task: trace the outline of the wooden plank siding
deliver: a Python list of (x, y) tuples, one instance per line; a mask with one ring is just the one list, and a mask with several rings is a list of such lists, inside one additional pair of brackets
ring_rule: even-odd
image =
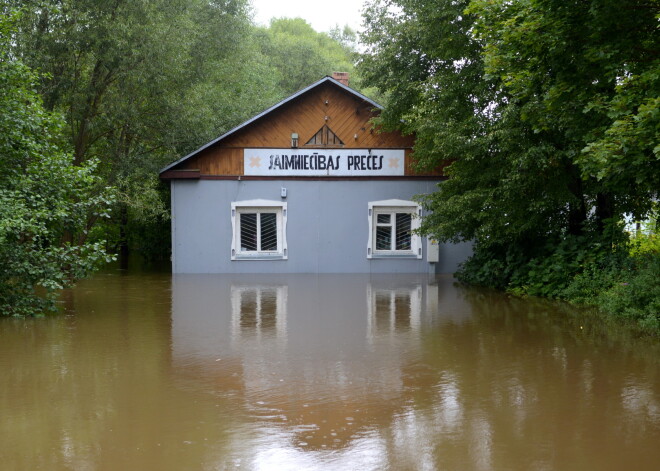
[[(291, 148), (291, 133), (299, 134), (299, 149), (334, 148), (355, 149), (374, 149), (378, 148), (405, 149), (405, 176), (441, 176), (442, 172), (415, 173), (412, 167), (413, 162), (412, 149), (414, 142), (414, 136), (403, 136), (397, 132), (376, 132), (370, 121), (378, 112), (372, 105), (349, 93), (331, 82), (326, 82), (279, 107), (176, 166), (173, 170), (198, 170), (202, 176), (243, 176), (243, 148)], [(325, 124), (344, 142), (344, 146), (304, 146)]]

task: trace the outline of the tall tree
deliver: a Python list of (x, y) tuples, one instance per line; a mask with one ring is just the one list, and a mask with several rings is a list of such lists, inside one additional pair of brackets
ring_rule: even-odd
[(366, 33), (363, 39), (368, 48), (359, 66), (368, 84), (375, 86), (388, 95), (388, 105), (381, 116), (382, 124), (387, 128), (397, 128), (416, 135), (415, 155), (421, 166), (432, 167), (451, 162), (447, 170), (451, 177), (427, 202), (434, 212), (425, 222), (424, 228), (444, 240), (479, 240), (483, 243), (526, 243), (535, 236), (562, 225), (554, 210), (573, 199), (562, 168), (547, 161), (553, 146), (543, 143), (521, 122), (519, 110), (507, 106), (511, 98), (496, 77), (487, 77), (484, 67), (483, 44), (472, 35), (476, 16), (464, 13), (469, 1), (437, 0), (423, 3), (410, 0), (371, 2), (366, 10)]
[[(257, 31), (261, 50), (277, 79), (278, 84), (283, 96), (289, 95), (335, 71), (352, 72), (354, 68), (352, 60), (352, 51), (349, 45), (326, 33), (318, 33), (302, 18), (281, 18), (272, 20), (269, 27)], [(351, 36), (350, 31), (346, 31), (347, 37)]]
[(649, 210), (651, 201), (660, 187), (660, 150), (656, 148), (660, 135), (660, 116), (658, 112), (660, 89), (660, 37), (657, 25), (660, 5), (644, 0), (592, 0), (588, 1), (522, 0), (513, 2), (473, 0), (470, 11), (477, 16), (476, 35), (486, 46), (484, 53), (487, 73), (500, 77), (505, 88), (525, 114), (525, 121), (535, 132), (561, 143), (571, 161), (578, 167), (585, 181), (594, 181), (592, 206), (596, 208), (595, 222), (602, 230), (603, 220), (629, 213), (642, 218)]
[(511, 278), (511, 266), (548, 253), (565, 237), (605, 233), (609, 222), (628, 212), (645, 215), (658, 188), (657, 65), (656, 6), (640, 0), (571, 2), (546, 0), (459, 1), (373, 0), (365, 11), (366, 32), (362, 39), (368, 47), (359, 67), (369, 83), (389, 95), (389, 104), (382, 116), (383, 125), (417, 135), (415, 154), (421, 165), (435, 166), (447, 161), (450, 179), (425, 200), (432, 213), (422, 228), (442, 240), (475, 240), (477, 257), (484, 253), (497, 266), (490, 275), (492, 284), (507, 284)]
[(64, 123), (59, 115), (44, 110), (41, 99), (34, 91), (38, 76), (8, 52), (13, 40), (16, 12), (3, 7), (4, 16), (0, 17), (0, 283), (0, 315), (40, 314), (45, 308), (52, 306), (58, 290), (83, 276), (107, 258), (102, 241), (92, 244), (82, 242), (90, 215), (107, 216), (108, 207), (112, 202), (112, 194), (94, 174), (96, 162), (91, 160), (82, 165), (75, 165), (73, 156), (67, 149), (63, 135)]
[(117, 207), (110, 224), (89, 233), (108, 232), (125, 258), (131, 234), (158, 233), (167, 241), (167, 194), (157, 177), (159, 168), (196, 148), (305, 85), (337, 69), (351, 69), (351, 51), (326, 34), (317, 33), (302, 20), (277, 20), (267, 29), (254, 27), (250, 22), (248, 0), (114, 0), (101, 2), (92, 0), (1, 0), (3, 5), (21, 8), (22, 14), (12, 44), (12, 53), (32, 67), (45, 73), (38, 86), (46, 108), (65, 114), (76, 163), (99, 159), (98, 174), (118, 191)]
[(24, 61), (47, 74), (40, 87), (47, 109), (65, 112), (77, 164), (97, 157), (101, 163), (99, 169), (105, 181), (119, 189), (117, 223), (120, 227), (119, 246), (125, 250), (127, 246), (127, 223), (136, 219), (145, 221), (162, 220), (166, 213), (166, 201), (159, 190), (157, 169), (249, 115), (272, 100), (270, 77), (258, 63), (251, 68), (250, 54), (254, 47), (250, 41), (244, 41), (251, 33), (246, 0), (209, 1), (205, 0), (116, 0), (105, 2), (86, 0), (29, 0), (19, 2), (23, 12), (14, 50)]

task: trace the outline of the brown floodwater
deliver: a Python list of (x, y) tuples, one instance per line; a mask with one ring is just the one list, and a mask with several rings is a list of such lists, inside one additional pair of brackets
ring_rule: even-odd
[(141, 274), (116, 272), (97, 275), (62, 295), (63, 314), (39, 319), (0, 319), (0, 469), (5, 470), (620, 470), (660, 470), (660, 348), (657, 339), (640, 336), (625, 326), (608, 324), (594, 314), (547, 301), (515, 299), (499, 293), (456, 286), (450, 278), (421, 276), (317, 275), (254, 276)]

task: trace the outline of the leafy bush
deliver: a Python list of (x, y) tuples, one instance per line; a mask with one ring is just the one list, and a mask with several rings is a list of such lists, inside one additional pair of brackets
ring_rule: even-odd
[(650, 332), (660, 332), (660, 255), (655, 254), (639, 260), (635, 269), (628, 271), (622, 281), (614, 284), (595, 298), (594, 304), (612, 315), (634, 321)]
[(617, 283), (622, 282), (621, 271), (613, 267), (603, 268), (597, 263), (592, 263), (587, 266), (571, 280), (561, 294), (561, 298), (565, 299), (577, 304), (591, 305), (595, 305), (602, 292), (611, 288)]
[(631, 240), (630, 254), (634, 257), (643, 257), (649, 255), (660, 255), (660, 237), (656, 234), (651, 234), (647, 236), (636, 237)]
[(656, 250), (657, 236), (651, 235), (637, 238), (628, 243), (623, 241), (613, 245), (596, 238), (578, 237), (568, 237), (554, 244), (548, 244), (533, 255), (527, 255), (518, 247), (497, 248), (493, 246), (485, 248), (477, 246), (475, 253), (462, 267), (457, 276), (462, 282), (506, 290), (512, 294), (520, 296), (538, 296), (566, 300), (575, 304), (596, 306), (613, 317), (633, 321), (647, 331), (655, 333), (660, 332), (660, 251)]
[(521, 271), (525, 270), (529, 257), (523, 248), (523, 244), (517, 245), (505, 245), (491, 244), (487, 245), (477, 244), (471, 257), (463, 263), (456, 275), (460, 282), (472, 285), (488, 287), (498, 289), (506, 289), (511, 287), (511, 280), (517, 277)]
[(60, 116), (46, 112), (34, 88), (37, 78), (31, 70), (5, 52), (12, 26), (10, 17), (0, 17), (0, 315), (35, 315), (52, 306), (58, 290), (86, 274), (108, 258), (101, 243), (84, 243), (87, 224), (90, 218), (105, 217), (113, 198), (112, 192), (103, 186), (95, 173), (96, 162), (91, 161), (81, 166), (73, 165), (73, 156), (61, 147), (63, 122)]

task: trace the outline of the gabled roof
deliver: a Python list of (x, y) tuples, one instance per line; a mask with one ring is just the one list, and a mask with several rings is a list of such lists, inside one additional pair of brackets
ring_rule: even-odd
[(374, 106), (374, 107), (382, 110), (382, 106), (360, 93), (329, 76), (327, 76), (299, 91), (260, 113), (230, 130), (224, 134), (187, 155), (160, 170), (160, 174), (171, 169), (181, 163), (194, 156), (205, 149), (212, 146), (222, 140), (233, 134), (284, 105), (324, 83), (329, 82), (343, 89), (358, 98)]

